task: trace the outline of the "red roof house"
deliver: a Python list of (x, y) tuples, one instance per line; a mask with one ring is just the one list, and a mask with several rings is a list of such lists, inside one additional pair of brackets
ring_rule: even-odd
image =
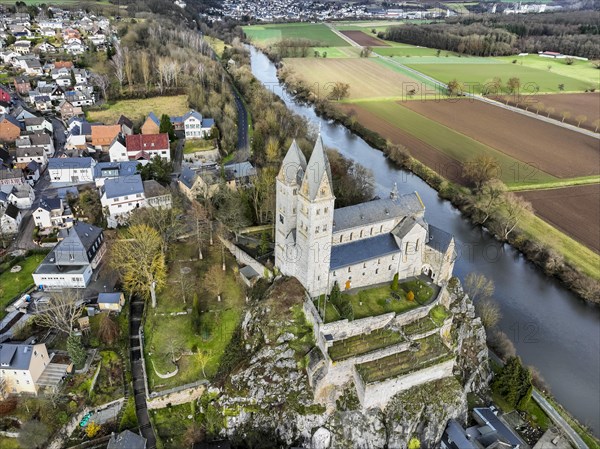
[(144, 159), (148, 160), (156, 156), (160, 157), (167, 160), (170, 160), (170, 150), (168, 134), (164, 133), (160, 134), (146, 134), (126, 135), (126, 146), (129, 160), (135, 160)]

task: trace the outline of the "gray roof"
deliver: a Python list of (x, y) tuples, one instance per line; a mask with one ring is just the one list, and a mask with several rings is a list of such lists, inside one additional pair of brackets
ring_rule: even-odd
[(190, 168), (188, 167), (183, 167), (179, 179), (186, 187), (190, 189), (192, 188), (196, 178), (196, 172)]
[(40, 125), (44, 123), (46, 121), (45, 118), (35, 116), (37, 117), (25, 118), (24, 122), (26, 126), (33, 125)]
[(215, 125), (215, 120), (212, 118), (204, 118), (203, 120), (202, 118), (201, 127), (204, 128), (210, 128)]
[(331, 251), (330, 269), (333, 270), (352, 265), (365, 261), (395, 253), (399, 253), (400, 249), (395, 239), (391, 234), (387, 233), (373, 237), (339, 245), (332, 246)]
[(13, 204), (9, 204), (5, 211), (5, 215), (9, 216), (10, 217), (15, 221), (20, 213), (20, 210)]
[(31, 345), (19, 344), (4, 343), (0, 345), (0, 368), (8, 368), (18, 370), (27, 370), (30, 365), (34, 346)]
[(473, 412), (480, 420), (484, 422), (505, 441), (516, 447), (523, 446), (523, 443), (519, 437), (506, 425), (498, 418), (490, 408), (475, 408)]
[(237, 179), (250, 176), (254, 176), (258, 173), (255, 168), (251, 163), (246, 161), (246, 162), (228, 164), (223, 167), (227, 175)]
[(465, 431), (461, 425), (455, 420), (451, 419), (448, 424), (442, 439), (450, 449), (478, 449), (478, 446), (473, 442), (469, 440)]
[(283, 160), (279, 174), (284, 177), (285, 181), (290, 184), (296, 183), (300, 184), (307, 166), (306, 158), (298, 146), (296, 140), (294, 139), (286, 155)]
[(326, 155), (321, 136), (318, 135), (314, 148), (307, 166), (302, 185), (308, 184), (308, 199), (313, 200), (316, 198), (324, 178), (326, 177), (331, 190), (333, 188), (331, 170), (330, 164)]
[(48, 169), (50, 170), (55, 169), (92, 168), (93, 159), (90, 157), (72, 157), (70, 158), (50, 158), (48, 164)]
[(443, 230), (432, 225), (429, 225), (429, 240), (426, 245), (442, 253), (446, 253), (453, 239), (453, 235)]
[(60, 209), (62, 203), (60, 198), (42, 198), (40, 201), (39, 208), (41, 208), (48, 211), (49, 212), (53, 210)]
[(391, 231), (392, 234), (401, 239), (402, 239), (417, 225), (421, 225), (425, 230), (429, 229), (427, 225), (421, 217), (417, 218), (413, 216), (409, 216), (402, 219), (400, 223)]
[(16, 156), (17, 158), (28, 157), (35, 157), (42, 156), (46, 153), (45, 152), (44, 148), (35, 146), (37, 147), (18, 147), (16, 150)]
[[(112, 177), (117, 176), (122, 176), (133, 175), (137, 173), (137, 168), (139, 164), (137, 161), (123, 161), (121, 162), (101, 162), (96, 164), (94, 168), (94, 178)], [(112, 174), (116, 172), (115, 171), (119, 174), (116, 175)]]
[(108, 444), (107, 449), (146, 449), (146, 439), (128, 430), (126, 430), (120, 433), (112, 435)]
[(105, 181), (104, 187), (104, 191), (108, 199), (120, 197), (128, 195), (133, 195), (144, 192), (144, 188), (140, 174), (125, 176), (121, 176), (114, 178), (110, 178)]
[(55, 265), (85, 265), (89, 263), (89, 259), (87, 253), (102, 232), (101, 228), (82, 222), (76, 222), (71, 229), (67, 230), (68, 233), (66, 237), (56, 245), (53, 251), (55, 260)]
[(32, 146), (41, 145), (46, 145), (51, 143), (52, 142), (51, 138), (48, 134), (44, 133), (37, 133), (29, 135), (29, 138)]
[(112, 293), (99, 293), (97, 301), (97, 303), (113, 304), (117, 304), (121, 302), (120, 301), (122, 293), (120, 292), (116, 292)]
[(147, 180), (143, 182), (143, 190), (145, 194), (146, 198), (152, 198), (160, 196), (167, 195), (170, 193), (169, 189), (163, 186), (155, 180)]

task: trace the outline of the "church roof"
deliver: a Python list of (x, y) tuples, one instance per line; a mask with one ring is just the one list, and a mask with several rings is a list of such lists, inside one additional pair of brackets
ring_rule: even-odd
[(448, 249), (453, 239), (453, 235), (443, 230), (432, 225), (429, 225), (429, 240), (426, 245), (444, 254)]
[(396, 217), (403, 217), (413, 215), (424, 211), (424, 207), (416, 192), (402, 195), (395, 199), (380, 199), (367, 202), (334, 210), (334, 215), (333, 232), (339, 232), (346, 229), (373, 224), (392, 219)]
[(298, 146), (296, 140), (294, 139), (285, 157), (284, 157), (280, 171), (280, 176), (284, 178), (285, 182), (291, 184), (295, 182), (300, 184), (307, 166), (306, 158)]
[(334, 245), (331, 249), (330, 269), (333, 270), (352, 265), (365, 261), (399, 252), (400, 250), (397, 243), (392, 234), (388, 233), (340, 245)]
[(319, 135), (317, 138), (314, 148), (307, 166), (303, 181), (303, 188), (305, 184), (308, 186), (308, 199), (312, 201), (316, 198), (324, 177), (327, 176), (328, 185), (331, 190), (333, 188), (331, 170), (330, 164), (326, 155), (321, 136)]

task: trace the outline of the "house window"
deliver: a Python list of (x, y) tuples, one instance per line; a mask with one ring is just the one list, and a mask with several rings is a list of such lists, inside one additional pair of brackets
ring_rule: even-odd
[(379, 232), (381, 232), (379, 233), (383, 232), (383, 225), (381, 225), (380, 228)]
[(379, 273), (379, 269), (376, 269), (375, 272), (375, 274), (378, 274)]
[(333, 276), (336, 277), (336, 271), (333, 271)]
[(361, 230), (360, 233), (360, 238), (364, 237), (363, 236), (363, 230)]
[(352, 272), (351, 271), (351, 267), (348, 267), (348, 273)]
[(363, 263), (363, 268), (366, 268), (366, 263), (367, 262)]
[(322, 228), (323, 232), (327, 231), (327, 225), (323, 225)]
[(296, 214), (296, 209), (294, 206), (293, 210), (293, 214)]

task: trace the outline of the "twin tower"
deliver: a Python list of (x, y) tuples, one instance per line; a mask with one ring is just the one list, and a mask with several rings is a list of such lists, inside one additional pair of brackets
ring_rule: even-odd
[(331, 253), (335, 198), (333, 191), (331, 170), (320, 135), (319, 135), (308, 163), (294, 139), (284, 159), (276, 180), (275, 264), (282, 274), (296, 277), (311, 294), (327, 293)]

